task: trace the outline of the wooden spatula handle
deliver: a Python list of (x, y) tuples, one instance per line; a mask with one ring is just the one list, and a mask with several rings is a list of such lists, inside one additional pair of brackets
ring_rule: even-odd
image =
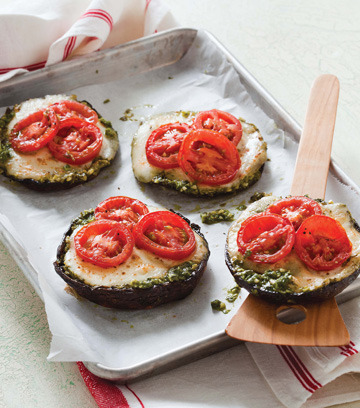
[(313, 198), (324, 198), (330, 161), (332, 142), (332, 138), (328, 135), (333, 135), (335, 123), (339, 93), (339, 82), (336, 76), (328, 74), (318, 77), (314, 82), (311, 91), (304, 125), (299, 146), (290, 195), (303, 195), (307, 194)]

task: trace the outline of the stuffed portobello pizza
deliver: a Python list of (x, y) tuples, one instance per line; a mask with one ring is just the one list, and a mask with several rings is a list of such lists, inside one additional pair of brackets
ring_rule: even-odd
[(231, 226), (228, 233), (225, 253), (227, 266), (238, 284), (253, 294), (275, 303), (304, 303), (325, 300), (336, 295), (357, 278), (360, 271), (360, 231), (359, 227), (344, 204), (313, 200), (305, 196), (291, 196), (280, 199), (273, 196), (266, 196), (250, 205)]
[(203, 274), (209, 255), (208, 245), (199, 228), (175, 212), (150, 207), (138, 200), (123, 196), (117, 196), (106, 199), (93, 210), (85, 211), (72, 222), (58, 249), (57, 258), (54, 264), (56, 272), (81, 296), (103, 306), (121, 309), (140, 309), (151, 308), (175, 300), (182, 299), (191, 293)]
[(134, 175), (139, 182), (157, 184), (177, 190), (183, 193), (198, 196), (212, 196), (225, 193), (230, 193), (245, 189), (255, 183), (260, 178), (266, 158), (266, 145), (258, 129), (253, 125), (238, 119), (229, 113), (214, 109), (197, 113), (191, 112), (173, 112), (156, 115), (150, 118), (141, 125), (133, 138), (132, 147), (132, 163)]
[(79, 102), (74, 96), (60, 95), (48, 95), (42, 98), (30, 99), (7, 110), (0, 120), (0, 171), (9, 178), (22, 183), (31, 188), (41, 190), (51, 190), (68, 188), (87, 181), (97, 176), (101, 169), (110, 165), (114, 158), (118, 149), (118, 140), (116, 131), (112, 128), (111, 123), (103, 118), (85, 101)]

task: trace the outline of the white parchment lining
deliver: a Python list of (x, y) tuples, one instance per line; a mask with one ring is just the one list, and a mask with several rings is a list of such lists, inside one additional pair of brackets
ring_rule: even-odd
[[(50, 328), (53, 336), (49, 359), (55, 361), (92, 361), (116, 368), (132, 366), (174, 350), (223, 330), (248, 293), (243, 290), (234, 305), (226, 304), (232, 310), (227, 314), (212, 311), (210, 302), (215, 299), (225, 300), (227, 290), (235, 285), (224, 261), (225, 238), (229, 223), (223, 223), (207, 226), (201, 223), (199, 212), (225, 208), (238, 214), (237, 205), (247, 203), (250, 196), (256, 191), (263, 191), (277, 195), (285, 195), (289, 192), (298, 145), (290, 135), (286, 134), (256, 106), (240, 82), (238, 75), (219, 50), (202, 32), (185, 57), (179, 63), (140, 76), (112, 81), (68, 91), (64, 83), (64, 92), (77, 94), (78, 98), (88, 100), (106, 119), (110, 120), (119, 134), (121, 150), (114, 164), (91, 182), (64, 192), (45, 193), (33, 192), (19, 185), (13, 185), (2, 178), (0, 185), (0, 212), (7, 218), (26, 252), (33, 267), (37, 270), (46, 308)], [(72, 219), (85, 209), (93, 208), (102, 200), (113, 195), (126, 195), (140, 199), (149, 204), (172, 208), (181, 212), (192, 221), (200, 225), (210, 245), (211, 254), (207, 268), (201, 282), (191, 295), (184, 300), (143, 311), (123, 311), (107, 309), (85, 300), (79, 300), (64, 291), (65, 283), (55, 272), (53, 266), (57, 248)], [(184, 196), (174, 191), (139, 184), (132, 175), (130, 153), (132, 136), (139, 124), (148, 115), (176, 110), (205, 110), (214, 108), (222, 109), (244, 118), (258, 127), (267, 143), (269, 160), (266, 164), (261, 180), (246, 192), (212, 199), (200, 199)], [(329, 175), (326, 198), (347, 203), (355, 219), (359, 219), (358, 194)], [(134, 115), (131, 121), (120, 121), (128, 107)], [(109, 104), (102, 102), (110, 98)]]

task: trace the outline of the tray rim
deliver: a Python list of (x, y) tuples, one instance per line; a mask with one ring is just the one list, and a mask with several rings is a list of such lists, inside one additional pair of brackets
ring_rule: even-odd
[[(105, 56), (117, 56), (121, 50), (128, 49), (132, 46), (148, 44), (151, 40), (169, 35), (179, 35), (183, 33), (196, 34), (201, 31), (217, 46), (237, 72), (241, 81), (246, 88), (254, 93), (255, 99), (259, 98), (262, 109), (272, 117), (279, 126), (299, 141), (302, 129), (298, 122), (286, 111), (243, 65), (235, 58), (215, 36), (207, 31), (190, 28), (175, 28), (142, 38), (93, 54), (87, 55), (71, 61), (67, 61), (19, 76), (15, 76), (2, 84), (0, 82), (0, 88), (10, 89), (14, 85), (29, 83), (45, 76), (53, 71), (63, 72), (72, 67), (79, 67), (85, 62), (99, 62)], [(85, 361), (84, 365), (94, 374), (102, 378), (122, 384), (140, 380), (163, 372), (191, 362), (242, 343), (227, 336), (224, 329), (182, 347), (134, 365), (120, 368), (112, 368), (99, 363)], [(39, 297), (44, 301), (38, 279), (38, 274), (30, 262), (22, 246), (5, 226), (0, 217), (0, 238), (19, 267)], [(360, 189), (341, 169), (331, 158), (330, 170), (336, 178), (351, 188), (360, 195)], [(347, 301), (360, 294), (360, 279), (354, 283), (350, 289), (343, 292), (336, 298), (339, 304)]]

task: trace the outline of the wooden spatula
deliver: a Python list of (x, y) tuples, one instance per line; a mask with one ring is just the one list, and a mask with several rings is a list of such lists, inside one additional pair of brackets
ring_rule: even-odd
[[(321, 302), (303, 306), (299, 305), (292, 306), (306, 313), (306, 318), (302, 322), (295, 324), (284, 323), (277, 318), (279, 311), (290, 306), (272, 304), (250, 294), (226, 328), (226, 333), (231, 337), (245, 341), (282, 345), (305, 346), (339, 346), (348, 344), (350, 340), (349, 334), (343, 321), (334, 298)], [(315, 80), (312, 87), (304, 127), (299, 146), (290, 195), (302, 195), (307, 194), (313, 198), (324, 198), (329, 167), (332, 143), (339, 93), (339, 81), (334, 75), (322, 75)]]

